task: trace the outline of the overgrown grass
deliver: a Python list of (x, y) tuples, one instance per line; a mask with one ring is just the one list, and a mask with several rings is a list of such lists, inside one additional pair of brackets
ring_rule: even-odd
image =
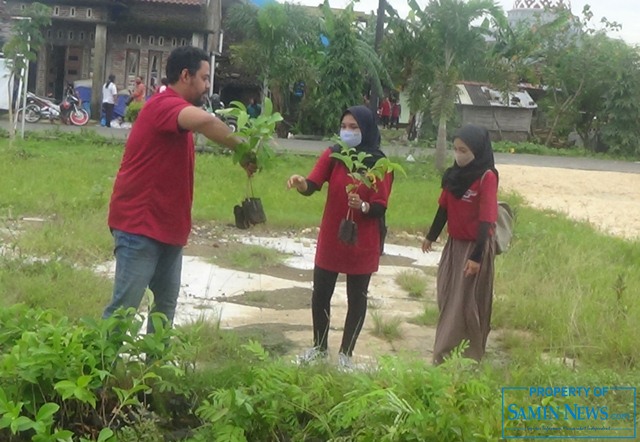
[(386, 316), (377, 311), (375, 311), (370, 314), (370, 318), (373, 322), (373, 325), (371, 333), (372, 335), (390, 342), (400, 339), (403, 335), (401, 327), (403, 320), (397, 316)]
[(424, 273), (414, 270), (405, 270), (398, 273), (395, 278), (395, 282), (413, 298), (419, 298), (423, 297), (427, 288), (428, 280)]
[[(526, 344), (526, 351), (536, 353), (545, 352), (578, 359), (585, 364), (635, 369), (640, 359), (634, 337), (640, 336), (640, 305), (632, 299), (640, 290), (640, 275), (633, 266), (640, 261), (639, 244), (595, 232), (588, 224), (571, 221), (556, 213), (536, 211), (523, 206), (517, 198), (509, 197), (510, 202), (518, 210), (513, 247), (508, 253), (497, 258), (493, 327), (528, 331), (534, 336)], [(5, 253), (0, 271), (0, 286), (5, 304), (22, 301), (56, 308), (71, 315), (84, 313), (97, 316), (110, 295), (110, 282), (86, 270), (112, 256), (112, 241), (106, 223), (109, 195), (122, 153), (122, 146), (105, 143), (94, 145), (85, 144), (66, 135), (65, 139), (29, 140), (10, 150), (6, 139), (0, 141), (0, 235), (12, 251)], [(314, 226), (320, 222), (324, 201), (324, 194), (306, 198), (285, 189), (285, 179), (293, 173), (307, 173), (313, 166), (314, 158), (283, 154), (275, 160), (272, 168), (261, 173), (254, 179), (254, 188), (263, 201), (269, 219), (265, 230)], [(198, 155), (194, 215), (195, 222), (232, 222), (232, 206), (245, 196), (246, 177), (240, 167), (232, 164), (228, 156)], [(404, 163), (408, 177), (397, 176), (388, 212), (390, 230), (424, 231), (435, 212), (440, 180), (429, 163)], [(5, 231), (16, 226), (15, 220), (25, 216), (42, 217), (44, 222), (18, 224), (22, 231), (12, 234)], [(43, 259), (39, 264), (28, 262), (34, 257)]]
[(419, 316), (409, 319), (408, 322), (419, 325), (428, 326), (434, 326), (437, 324), (439, 316), (439, 311), (437, 306), (432, 302), (426, 302), (423, 312)]

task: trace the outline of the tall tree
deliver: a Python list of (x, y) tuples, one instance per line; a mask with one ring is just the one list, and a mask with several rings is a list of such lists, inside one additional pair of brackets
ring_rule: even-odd
[(342, 11), (334, 13), (326, 2), (322, 8), (324, 16), (324, 25), (323, 34), (327, 37), (328, 45), (322, 52), (322, 56), (320, 60), (318, 81), (308, 85), (310, 95), (304, 106), (304, 117), (301, 121), (301, 127), (305, 132), (325, 135), (336, 132), (341, 114), (347, 107), (362, 103), (364, 93), (369, 87), (369, 79), (373, 79), (374, 87), (381, 91), (381, 82), (389, 82), (388, 75), (375, 51), (366, 41), (357, 24), (356, 17), (351, 5)]
[(263, 83), (263, 94), (271, 96), (275, 111), (282, 113), (285, 118), (290, 117), (290, 91), (295, 83), (301, 80), (312, 83), (317, 77), (317, 67), (319, 60), (321, 24), (319, 18), (311, 15), (301, 6), (289, 4), (281, 4), (273, 2), (259, 8), (251, 4), (238, 4), (230, 9), (227, 26), (238, 36), (239, 42), (231, 46), (232, 62), (239, 65), (250, 75), (254, 75)]
[(431, 34), (432, 43), (431, 48), (435, 51), (436, 59), (431, 95), (431, 113), (434, 120), (438, 122), (435, 163), (438, 170), (444, 171), (446, 158), (447, 134), (447, 123), (453, 115), (455, 100), (457, 96), (457, 82), (462, 79), (466, 63), (482, 53), (486, 46), (485, 37), (492, 34), (489, 20), (504, 21), (504, 12), (493, 0), (432, 0), (422, 11), (415, 0), (410, 0), (409, 5), (425, 25), (425, 31)]

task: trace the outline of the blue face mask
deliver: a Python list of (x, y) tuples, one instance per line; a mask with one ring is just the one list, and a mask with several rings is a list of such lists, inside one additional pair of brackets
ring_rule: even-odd
[(344, 129), (340, 129), (340, 139), (348, 146), (354, 148), (362, 143), (362, 133), (358, 131), (352, 131)]

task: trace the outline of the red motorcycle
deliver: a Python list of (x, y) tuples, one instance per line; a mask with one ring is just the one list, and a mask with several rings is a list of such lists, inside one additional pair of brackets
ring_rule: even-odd
[(52, 122), (58, 118), (65, 124), (72, 124), (78, 126), (82, 126), (87, 124), (89, 120), (89, 115), (87, 111), (81, 107), (81, 103), (75, 92), (72, 85), (68, 84), (65, 96), (61, 103), (57, 104), (51, 99), (38, 96), (30, 92), (27, 93), (27, 106), (17, 112), (19, 121), (24, 116), (26, 122), (32, 123), (36, 123), (42, 118), (47, 118)]

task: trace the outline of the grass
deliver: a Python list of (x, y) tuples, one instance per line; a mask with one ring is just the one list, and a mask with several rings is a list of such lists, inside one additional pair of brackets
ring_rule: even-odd
[(373, 323), (372, 332), (371, 330), (372, 335), (390, 342), (400, 339), (403, 335), (401, 327), (402, 322), (402, 318), (396, 316), (392, 317), (386, 317), (376, 311), (370, 314), (370, 316)]
[(424, 274), (424, 273), (412, 270), (404, 270), (397, 274), (394, 281), (413, 298), (422, 298), (425, 294), (427, 288), (428, 280)]
[[(523, 344), (522, 355), (547, 353), (560, 357), (576, 358), (592, 366), (614, 366), (626, 370), (636, 369), (640, 360), (636, 339), (640, 334), (640, 306), (633, 297), (640, 292), (640, 274), (636, 270), (640, 257), (638, 243), (601, 234), (586, 223), (576, 222), (556, 213), (529, 209), (513, 195), (508, 200), (517, 211), (514, 241), (508, 253), (497, 257), (493, 328), (527, 332), (535, 337)], [(109, 195), (122, 153), (122, 146), (117, 144), (88, 144), (65, 135), (62, 139), (28, 140), (9, 150), (8, 140), (0, 139), (0, 238), (7, 249), (1, 254), (0, 285), (3, 306), (19, 302), (59, 309), (74, 318), (83, 315), (98, 316), (111, 294), (111, 280), (93, 273), (90, 268), (112, 257), (112, 240), (106, 225)], [(271, 169), (263, 171), (254, 180), (254, 188), (263, 201), (268, 218), (265, 232), (318, 226), (326, 197), (322, 194), (306, 198), (285, 189), (285, 179), (293, 173), (308, 173), (313, 166), (314, 158), (288, 154), (279, 156)], [(232, 207), (246, 195), (246, 175), (226, 156), (199, 153), (197, 160), (195, 201), (193, 211), (195, 223), (232, 223)], [(388, 225), (392, 231), (423, 232), (433, 216), (439, 191), (439, 179), (430, 163), (403, 163), (408, 177), (397, 176), (388, 210)], [(279, 261), (280, 257), (267, 255), (260, 249), (233, 258), (240, 264), (253, 269)], [(19, 222), (22, 217), (41, 217), (43, 222)], [(518, 341), (510, 340), (511, 352), (518, 355)], [(428, 323), (434, 314), (429, 311), (422, 320)]]
[(418, 325), (427, 326), (433, 326), (437, 325), (438, 320), (439, 316), (439, 312), (438, 307), (431, 302), (427, 302), (422, 313), (418, 316), (410, 319), (408, 322)]

